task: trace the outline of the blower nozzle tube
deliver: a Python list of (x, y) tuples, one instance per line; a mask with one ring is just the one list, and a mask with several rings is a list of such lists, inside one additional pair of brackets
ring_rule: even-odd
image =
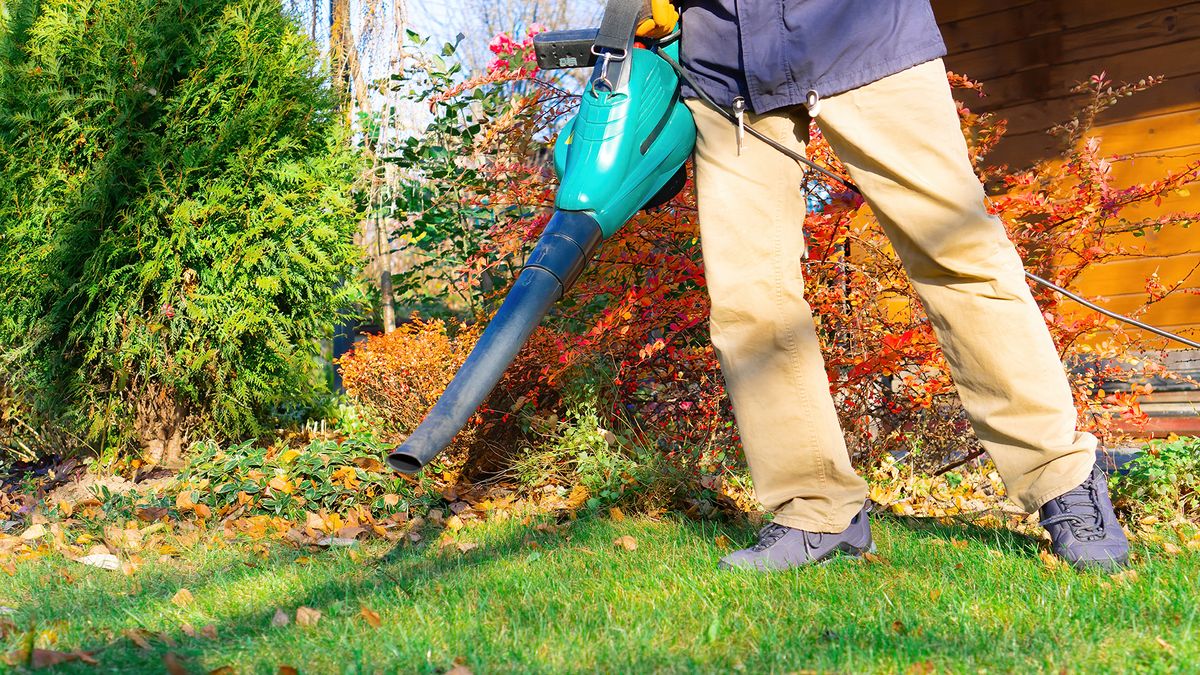
[(579, 276), (603, 237), (601, 228), (589, 214), (576, 211), (557, 211), (551, 219), (513, 287), (467, 359), (436, 404), (416, 430), (386, 459), (391, 467), (403, 473), (416, 473), (434, 457), (447, 447), (494, 388), (521, 348), (553, 304), (561, 298)]

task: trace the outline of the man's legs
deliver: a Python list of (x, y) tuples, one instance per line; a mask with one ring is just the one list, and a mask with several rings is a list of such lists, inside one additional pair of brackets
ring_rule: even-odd
[[(739, 157), (734, 129), (726, 119), (696, 100), (688, 102), (697, 122), (696, 180), (707, 285), (712, 302), (711, 333), (733, 405), (758, 499), (779, 524), (812, 532), (842, 532), (860, 512), (866, 496), (866, 483), (853, 472), (832, 399), (810, 308), (803, 295), (802, 271), (804, 203), (801, 166), (747, 134)], [(783, 111), (760, 116), (748, 115), (748, 122), (778, 141), (802, 153), (807, 136), (807, 119), (800, 113)]]
[(999, 219), (987, 213), (983, 190), (972, 168), (941, 60), (935, 60), (823, 101), (817, 124), (864, 194), (894, 246), (914, 284), (951, 366), (951, 372), (976, 433), (996, 464), (1012, 499), (1030, 512), (1085, 481), (1094, 465), (1095, 437), (1076, 431), (1076, 413), (1065, 373), (1040, 312), (1024, 279), (1022, 264)]

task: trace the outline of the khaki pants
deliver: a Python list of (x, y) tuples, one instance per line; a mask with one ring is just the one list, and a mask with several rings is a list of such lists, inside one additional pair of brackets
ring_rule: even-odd
[[(935, 60), (825, 100), (815, 122), (864, 194), (903, 263), (927, 311), (976, 434), (994, 460), (1012, 498), (1029, 512), (1083, 482), (1093, 465), (1096, 438), (1075, 430), (1076, 415), (1066, 376), (1040, 312), (1023, 277), (1023, 266), (1000, 221), (986, 212), (984, 191), (972, 169), (941, 59)], [(844, 530), (866, 499), (866, 483), (853, 472), (832, 400), (810, 308), (804, 298), (802, 272), (804, 203), (801, 166), (748, 134), (738, 157), (733, 125), (698, 100), (688, 101), (699, 129), (695, 165), (703, 252), (712, 307), (711, 334), (728, 388), (759, 500), (781, 524), (822, 533)], [(802, 105), (761, 115), (747, 114), (747, 123), (801, 153), (807, 138), (808, 115)]]

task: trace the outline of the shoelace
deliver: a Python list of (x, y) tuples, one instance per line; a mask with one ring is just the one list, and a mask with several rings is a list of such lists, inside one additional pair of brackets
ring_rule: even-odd
[(760, 552), (773, 545), (790, 529), (785, 526), (773, 523), (769, 523), (759, 530), (758, 534), (759, 540), (751, 549)]
[(1095, 541), (1104, 537), (1104, 524), (1102, 515), (1098, 506), (1099, 499), (1094, 471), (1084, 483), (1077, 488), (1053, 500), (1062, 508), (1062, 513), (1040, 520), (1041, 527), (1062, 523), (1067, 523), (1076, 538), (1086, 541)]

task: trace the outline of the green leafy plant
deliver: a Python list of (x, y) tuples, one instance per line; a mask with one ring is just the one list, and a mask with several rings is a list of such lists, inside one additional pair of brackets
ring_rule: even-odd
[(203, 504), (220, 517), (240, 508), (243, 514), (262, 514), (302, 521), (309, 512), (345, 513), (361, 505), (379, 517), (407, 509), (414, 490), (412, 483), (385, 467), (379, 459), (384, 448), (368, 439), (353, 438), (342, 440), (314, 440), (304, 446), (294, 448), (258, 445), (251, 440), (224, 448), (213, 442), (198, 443), (189, 465), (179, 477), (181, 491), (188, 493), (185, 503)]
[(1164, 440), (1152, 441), (1139, 456), (1126, 465), (1125, 472), (1113, 477), (1112, 488), (1118, 505), (1137, 516), (1157, 516), (1169, 519), (1181, 516), (1190, 519), (1200, 516), (1200, 437), (1180, 437)]
[(139, 448), (151, 462), (178, 463), (190, 437), (242, 438), (270, 429), (274, 412), (309, 400), (325, 389), (317, 358), (318, 342), (360, 294), (352, 279), (360, 255), (354, 243), (358, 210), (351, 192), (359, 167), (319, 70), (316, 50), (284, 13), (278, 0), (19, 0), (6, 4), (10, 19), (0, 32), (0, 360), (14, 372), (13, 386), (96, 450)]

